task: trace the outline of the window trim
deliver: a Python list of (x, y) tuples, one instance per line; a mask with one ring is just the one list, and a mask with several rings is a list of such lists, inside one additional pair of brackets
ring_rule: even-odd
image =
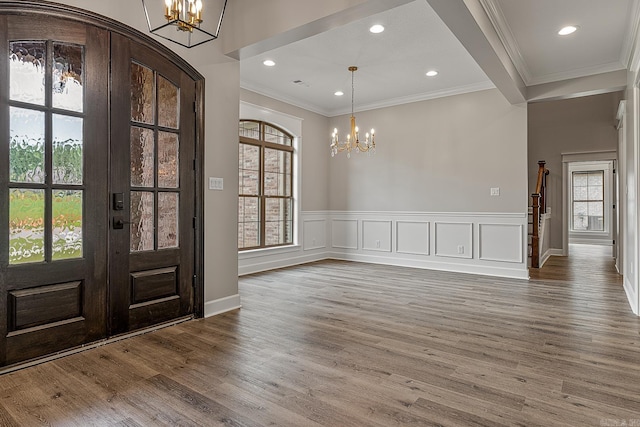
[[(614, 217), (615, 213), (612, 208), (614, 200), (614, 185), (615, 177), (613, 171), (615, 167), (615, 152), (599, 152), (597, 153), (588, 153), (579, 155), (563, 154), (563, 232), (563, 241), (568, 249), (569, 243), (586, 243), (611, 244), (614, 238), (613, 233)], [(605, 205), (604, 220), (604, 231), (573, 231), (571, 221), (573, 192), (571, 179), (573, 171), (592, 171), (595, 170), (604, 170)]]
[[(285, 247), (296, 246), (296, 214), (295, 179), (296, 175), (294, 167), (296, 163), (295, 158), (295, 152), (296, 138), (291, 133), (274, 123), (255, 119), (244, 119), (240, 118), (239, 124), (243, 122), (253, 122), (259, 125), (259, 139), (238, 135), (238, 144), (246, 144), (259, 147), (259, 186), (258, 195), (244, 195), (238, 192), (238, 200), (242, 197), (250, 197), (259, 199), (259, 240), (260, 244), (256, 246), (238, 248), (239, 252), (253, 251)], [(291, 153), (290, 158), (290, 196), (266, 195), (264, 190), (265, 182), (265, 149), (271, 149)], [(291, 201), (291, 242), (268, 245), (266, 243), (266, 201), (269, 199), (283, 199)], [(265, 140), (265, 129), (266, 125), (281, 132), (290, 139), (291, 145), (274, 143)]]

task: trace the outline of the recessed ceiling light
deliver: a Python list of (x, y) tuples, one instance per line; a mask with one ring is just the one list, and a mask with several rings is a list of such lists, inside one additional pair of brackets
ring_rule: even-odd
[(337, 91), (333, 94), (336, 96), (343, 96), (344, 94), (345, 93), (341, 91)]
[(568, 26), (564, 27), (558, 31), (558, 34), (563, 36), (568, 35), (574, 33), (577, 29), (577, 27), (575, 26)]
[(383, 32), (385, 28), (383, 27), (385, 26), (378, 24), (374, 24), (376, 25), (371, 26), (369, 30), (372, 33), (377, 34)]
[(434, 77), (438, 75), (438, 72), (434, 70), (431, 70), (426, 73), (426, 76), (430, 77)]
[(276, 64), (273, 60), (267, 59), (268, 60), (264, 60), (263, 63), (265, 66), (272, 67), (276, 65)]

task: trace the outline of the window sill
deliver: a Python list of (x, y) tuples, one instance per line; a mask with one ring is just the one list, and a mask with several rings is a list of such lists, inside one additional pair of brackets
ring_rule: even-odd
[(295, 245), (280, 246), (278, 247), (254, 249), (243, 251), (238, 251), (238, 259), (240, 260), (256, 258), (266, 256), (282, 254), (296, 252), (300, 250), (301, 246), (293, 244)]

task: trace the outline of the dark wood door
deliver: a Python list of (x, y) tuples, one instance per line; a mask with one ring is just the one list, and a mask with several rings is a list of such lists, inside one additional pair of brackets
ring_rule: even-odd
[(195, 184), (195, 81), (165, 56), (148, 47), (92, 25), (39, 14), (0, 15), (0, 366), (11, 365), (96, 341), (100, 339), (187, 316), (193, 312)]
[(0, 16), (0, 366), (30, 359), (99, 339), (106, 336), (107, 290), (107, 252), (105, 243), (108, 235), (107, 180), (108, 160), (108, 83), (109, 79), (108, 32), (95, 27), (39, 15), (35, 16)]
[(111, 112), (112, 127), (110, 188), (112, 193), (110, 244), (110, 334), (118, 334), (189, 315), (193, 310), (195, 197), (195, 81), (168, 60), (159, 56), (146, 47), (131, 40), (114, 34), (112, 38), (112, 74), (123, 77), (113, 81)]

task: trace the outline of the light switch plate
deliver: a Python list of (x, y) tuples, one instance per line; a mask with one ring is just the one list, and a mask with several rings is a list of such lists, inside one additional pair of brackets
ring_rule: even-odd
[(490, 195), (493, 196), (499, 196), (500, 194), (500, 188), (491, 188), (490, 191)]
[(223, 190), (223, 178), (211, 177), (209, 177), (209, 189), (212, 190)]

